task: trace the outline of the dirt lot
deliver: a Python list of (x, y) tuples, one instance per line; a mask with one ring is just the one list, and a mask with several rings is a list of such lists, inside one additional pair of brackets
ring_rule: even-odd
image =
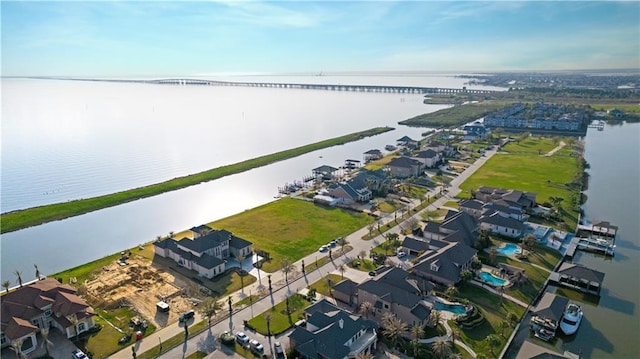
[[(173, 273), (166, 272), (153, 266), (149, 260), (140, 256), (136, 256), (125, 261), (126, 264), (117, 262), (102, 268), (102, 273), (93, 280), (85, 283), (86, 295), (95, 306), (105, 308), (128, 305), (134, 308), (143, 318), (152, 323), (158, 328), (164, 327), (178, 320), (179, 315), (189, 309), (193, 308), (193, 304), (186, 294), (194, 286), (186, 281), (179, 278)], [(170, 311), (166, 313), (159, 312), (156, 308), (156, 303), (163, 298), (170, 306)]]

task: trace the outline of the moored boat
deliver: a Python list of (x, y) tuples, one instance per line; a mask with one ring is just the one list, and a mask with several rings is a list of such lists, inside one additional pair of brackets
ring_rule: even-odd
[(564, 334), (569, 335), (576, 333), (583, 317), (583, 313), (580, 305), (574, 303), (570, 303), (565, 310), (563, 317), (560, 324), (560, 328)]

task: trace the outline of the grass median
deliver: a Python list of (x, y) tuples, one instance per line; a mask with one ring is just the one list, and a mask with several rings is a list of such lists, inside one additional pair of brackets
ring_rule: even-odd
[(391, 127), (379, 127), (346, 135), (275, 153), (220, 167), (194, 174), (176, 178), (147, 186), (101, 196), (42, 206), (5, 213), (0, 216), (0, 233), (6, 233), (56, 220), (59, 220), (114, 206), (144, 198), (183, 188), (235, 174), (291, 158), (317, 150), (347, 143), (393, 130)]

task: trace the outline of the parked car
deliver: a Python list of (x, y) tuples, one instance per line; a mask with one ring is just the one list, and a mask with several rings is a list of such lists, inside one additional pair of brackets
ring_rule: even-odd
[(236, 341), (241, 344), (243, 345), (248, 343), (250, 340), (250, 338), (243, 332), (239, 332), (237, 333), (236, 334)]
[(75, 359), (88, 359), (88, 358), (85, 353), (78, 349), (77, 349), (72, 352), (72, 358)]
[(404, 257), (406, 256), (406, 252), (402, 251), (398, 251), (397, 253), (397, 257), (400, 258)]
[(319, 249), (320, 252), (324, 252), (328, 251), (329, 247), (326, 245), (322, 245)]
[(255, 339), (251, 339), (249, 344), (252, 352), (262, 355), (264, 353), (264, 349), (263, 345), (256, 340)]
[(302, 327), (306, 326), (306, 320), (302, 319), (303, 320), (297, 320), (299, 321), (295, 322), (294, 326), (297, 327)]
[(280, 342), (275, 342), (274, 345), (274, 351), (276, 359), (282, 359), (286, 358), (286, 355), (282, 346)]
[(337, 241), (335, 240), (333, 240), (329, 242), (328, 245), (328, 246), (332, 247), (336, 247), (337, 245)]
[(179, 318), (179, 322), (185, 322), (194, 317), (195, 315), (195, 314), (194, 310), (190, 310), (182, 314), (181, 315)]

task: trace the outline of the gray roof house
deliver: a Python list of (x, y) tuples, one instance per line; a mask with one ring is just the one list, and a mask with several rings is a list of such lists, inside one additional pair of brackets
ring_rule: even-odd
[(502, 199), (509, 206), (522, 209), (535, 207), (536, 202), (536, 193), (524, 192), (517, 190), (512, 190), (489, 187), (481, 187), (473, 193), (475, 198), (485, 202), (490, 202)]
[(412, 267), (414, 273), (419, 276), (433, 282), (446, 286), (450, 286), (459, 282), (461, 278), (460, 273), (465, 270), (470, 270), (471, 263), (476, 259), (476, 250), (462, 243), (456, 243), (454, 242), (436, 251), (426, 253), (420, 258), (418, 263)]
[(296, 327), (289, 337), (290, 346), (300, 358), (321, 359), (336, 359), (353, 358), (362, 353), (372, 353), (376, 348), (378, 327), (376, 323), (351, 314), (343, 310), (323, 299), (305, 310), (307, 317), (307, 324), (303, 327)]
[(412, 177), (418, 176), (421, 172), (423, 168), (423, 164), (421, 162), (405, 156), (393, 158), (389, 163), (387, 163), (386, 167), (389, 172), (390, 176), (395, 177), (403, 178)]
[(430, 251), (438, 250), (450, 244), (443, 241), (432, 239), (419, 239), (412, 237), (406, 236), (403, 241), (401, 247), (407, 254), (414, 256), (418, 256)]
[(594, 270), (579, 264), (569, 263), (563, 263), (557, 271), (552, 273), (550, 279), (562, 285), (576, 289), (585, 292), (598, 295), (605, 276), (605, 273)]
[(415, 156), (411, 157), (416, 160), (421, 162), (426, 168), (434, 168), (441, 159), (441, 154), (431, 149), (418, 152)]
[(480, 228), (498, 234), (510, 237), (516, 238), (522, 235), (524, 227), (524, 223), (520, 220), (505, 216), (499, 212), (494, 212), (487, 216), (483, 216), (479, 219), (480, 223)]
[(550, 328), (557, 328), (558, 325), (564, 313), (566, 307), (569, 302), (567, 298), (556, 295), (546, 291), (532, 312), (533, 314), (534, 320), (538, 319), (546, 322)]
[(327, 189), (329, 195), (334, 198), (338, 199), (338, 203), (350, 204), (356, 202), (364, 202), (369, 201), (372, 197), (372, 191), (362, 181), (356, 180), (350, 180), (352, 181), (331, 184)]
[(154, 253), (162, 257), (172, 259), (180, 265), (197, 272), (201, 277), (212, 278), (223, 273), (226, 268), (226, 260), (232, 257), (249, 257), (252, 253), (252, 243), (244, 239), (234, 236), (232, 233), (225, 230), (216, 230), (212, 229), (207, 226), (198, 226), (191, 229), (193, 233), (193, 238), (184, 237), (178, 241), (172, 238), (154, 242)]
[(423, 230), (423, 236), (428, 239), (433, 239), (451, 242), (458, 242), (466, 244), (468, 246), (473, 246), (477, 238), (478, 222), (473, 216), (466, 212), (460, 211), (449, 210), (441, 224), (437, 224), (432, 222), (427, 222)]
[(385, 313), (392, 313), (408, 325), (427, 325), (429, 321), (429, 316), (432, 308), (430, 303), (424, 300), (430, 293), (433, 289), (433, 285), (423, 278), (418, 277), (401, 269), (394, 267), (384, 273), (372, 278), (358, 285), (357, 290), (357, 304), (360, 305), (365, 302), (372, 303), (372, 308), (371, 313), (365, 314), (370, 319), (380, 321)]
[(334, 298), (350, 305), (355, 304), (356, 300), (358, 283), (355, 282), (349, 279), (345, 279), (340, 282), (332, 286), (333, 294)]

